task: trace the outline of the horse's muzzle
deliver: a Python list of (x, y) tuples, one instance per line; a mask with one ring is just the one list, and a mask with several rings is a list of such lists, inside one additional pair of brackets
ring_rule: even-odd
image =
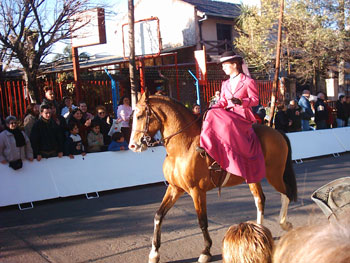
[(147, 150), (147, 145), (144, 143), (140, 143), (140, 144), (133, 142), (130, 141), (129, 145), (129, 149), (135, 152), (142, 152), (146, 150)]

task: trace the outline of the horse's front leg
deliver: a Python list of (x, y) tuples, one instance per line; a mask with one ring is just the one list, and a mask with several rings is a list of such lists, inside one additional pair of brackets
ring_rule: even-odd
[(161, 243), (161, 226), (163, 219), (167, 213), (183, 193), (183, 190), (169, 184), (169, 185), (164, 196), (161, 204), (160, 207), (156, 213), (154, 219), (154, 233), (152, 243), (152, 249), (149, 255), (149, 263), (158, 263), (160, 258), (159, 251), (159, 250)]
[(212, 241), (209, 234), (208, 229), (207, 209), (206, 200), (206, 192), (202, 190), (199, 190), (195, 189), (190, 192), (191, 197), (192, 197), (197, 214), (200, 228), (201, 228), (203, 234), (204, 240), (204, 249), (201, 254), (198, 260), (198, 262), (203, 263), (210, 262), (211, 258), (210, 250), (212, 245)]

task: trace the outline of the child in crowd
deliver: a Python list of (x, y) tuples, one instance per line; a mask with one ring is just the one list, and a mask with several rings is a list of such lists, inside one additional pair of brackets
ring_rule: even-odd
[(123, 134), (120, 132), (115, 132), (112, 136), (112, 141), (109, 146), (108, 149), (108, 151), (113, 151), (128, 150), (128, 144), (125, 140)]
[(82, 156), (85, 156), (86, 154), (84, 147), (82, 143), (82, 140), (79, 134), (79, 129), (77, 123), (73, 122), (70, 122), (68, 125), (69, 131), (70, 133), (65, 143), (66, 153), (69, 157), (69, 158), (74, 159), (74, 155), (82, 154)]
[(88, 145), (88, 152), (98, 152), (102, 151), (103, 145), (104, 147), (104, 142), (102, 133), (100, 131), (100, 126), (98, 122), (92, 122), (90, 128), (91, 126), (91, 130), (89, 133), (87, 137)]
[(272, 235), (269, 229), (261, 225), (251, 222), (244, 222), (237, 225), (232, 225), (227, 231), (224, 237), (223, 242), (222, 251), (223, 263), (272, 263), (272, 254), (274, 246), (274, 243)]

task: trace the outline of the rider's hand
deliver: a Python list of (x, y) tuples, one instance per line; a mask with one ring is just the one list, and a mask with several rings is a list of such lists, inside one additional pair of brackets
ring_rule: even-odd
[(235, 98), (233, 97), (231, 100), (233, 104), (236, 104), (241, 105), (242, 103), (241, 99)]

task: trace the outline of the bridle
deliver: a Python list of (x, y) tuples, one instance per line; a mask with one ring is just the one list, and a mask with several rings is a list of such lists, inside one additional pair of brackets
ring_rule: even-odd
[(149, 102), (148, 98), (145, 99), (146, 109), (146, 122), (145, 126), (143, 130), (132, 130), (139, 132), (143, 134), (139, 141), (141, 144), (145, 144), (148, 146), (146, 147), (151, 147), (164, 143), (171, 138), (181, 133), (185, 130), (191, 126), (201, 118), (208, 110), (209, 109), (206, 110), (201, 114), (194, 120), (189, 123), (184, 127), (178, 131), (166, 137), (151, 143), (152, 137), (148, 135), (148, 131), (150, 123), (150, 118), (153, 114), (161, 126), (163, 124), (162, 123), (158, 115), (152, 108)]
[(155, 111), (151, 108), (148, 98), (145, 100), (146, 106), (146, 122), (145, 126), (143, 130), (132, 130), (134, 131), (142, 133), (142, 135), (139, 141), (141, 144), (145, 144), (149, 147), (155, 146), (158, 143), (151, 143), (152, 138), (148, 133), (150, 122), (150, 118), (152, 115), (153, 114), (159, 123), (162, 124), (162, 123), (159, 117)]

